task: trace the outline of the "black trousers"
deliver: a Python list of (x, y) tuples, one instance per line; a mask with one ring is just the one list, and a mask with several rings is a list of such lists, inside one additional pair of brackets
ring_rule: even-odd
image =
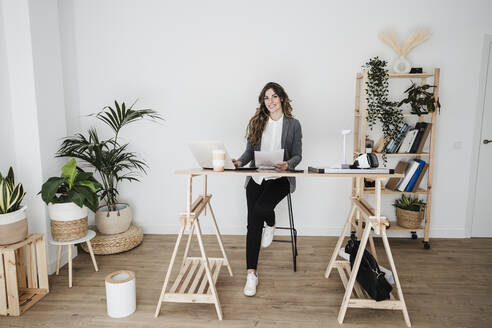
[(260, 186), (252, 179), (248, 183), (246, 190), (248, 213), (248, 219), (246, 245), (246, 255), (247, 269), (257, 269), (258, 258), (261, 245), (261, 240), (264, 222), (270, 226), (275, 225), (275, 214), (274, 209), (279, 202), (290, 192), (290, 184), (286, 177), (270, 180), (263, 180)]

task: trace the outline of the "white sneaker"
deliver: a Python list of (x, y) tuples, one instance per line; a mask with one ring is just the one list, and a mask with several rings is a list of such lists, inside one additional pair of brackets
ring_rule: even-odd
[(261, 246), (264, 248), (269, 247), (271, 244), (273, 240), (275, 229), (275, 225), (272, 227), (265, 225), (262, 235)]
[(247, 274), (247, 278), (245, 286), (243, 292), (245, 296), (254, 296), (256, 293), (256, 288), (258, 284), (258, 278), (257, 274), (251, 272)]

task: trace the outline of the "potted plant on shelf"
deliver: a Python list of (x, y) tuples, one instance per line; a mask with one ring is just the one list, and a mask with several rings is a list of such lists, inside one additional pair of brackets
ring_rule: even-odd
[(404, 104), (410, 104), (411, 108), (411, 113), (419, 115), (425, 114), (436, 111), (436, 106), (440, 111), (441, 105), (439, 99), (435, 99), (433, 92), (429, 92), (428, 89), (436, 87), (427, 84), (423, 85), (417, 85), (416, 83), (412, 83), (412, 85), (404, 92), (408, 94), (406, 98), (402, 100), (398, 103), (398, 107), (400, 107)]
[[(388, 71), (386, 68), (387, 62), (374, 56), (363, 67), (368, 70), (368, 78), (366, 91), (367, 107), (367, 118), (368, 124), (371, 129), (378, 121), (382, 124), (383, 140), (393, 140), (399, 142), (401, 126), (403, 123), (403, 116), (402, 111), (397, 105), (397, 103), (389, 100), (388, 79)], [(383, 149), (383, 160), (386, 165), (387, 159)]]
[(99, 203), (99, 193), (101, 186), (94, 178), (92, 172), (85, 172), (76, 166), (76, 160), (72, 158), (62, 169), (62, 173), (61, 177), (51, 177), (43, 184), (40, 193), (44, 202), (48, 205), (52, 238), (56, 241), (69, 241), (78, 239), (83, 237), (87, 234), (88, 226), (88, 209), (95, 212)]
[(422, 221), (424, 217), (424, 212), (426, 204), (421, 200), (416, 197), (409, 196), (402, 194), (401, 198), (395, 200), (394, 205), (396, 209), (397, 224), (402, 227), (412, 229), (416, 229), (420, 228)]
[(88, 129), (88, 138), (80, 133), (65, 139), (57, 153), (57, 157), (73, 157), (81, 159), (94, 168), (101, 178), (102, 184), (101, 198), (105, 202), (97, 209), (95, 218), (97, 229), (104, 234), (117, 234), (128, 230), (133, 219), (132, 210), (129, 204), (118, 202), (118, 184), (123, 181), (139, 181), (137, 173), (146, 173), (146, 163), (138, 158), (136, 154), (128, 150), (128, 143), (120, 143), (118, 137), (122, 128), (128, 124), (146, 118), (155, 121), (163, 119), (160, 114), (151, 109), (134, 109), (135, 102), (128, 109), (123, 101), (120, 105), (116, 100), (113, 108), (107, 105), (101, 112), (91, 115), (108, 125), (112, 130), (115, 136), (101, 141), (95, 128)]
[(22, 184), (15, 185), (15, 179), (12, 167), (10, 167), (6, 176), (4, 178), (0, 172), (0, 245), (6, 245), (16, 243), (22, 241), (27, 237), (28, 229), (28, 225), (26, 213), (27, 206), (21, 206), (21, 203), (25, 195), (25, 194)]

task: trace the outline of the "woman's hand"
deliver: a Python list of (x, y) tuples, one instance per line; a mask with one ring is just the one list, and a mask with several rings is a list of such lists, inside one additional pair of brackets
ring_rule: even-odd
[(232, 159), (232, 161), (236, 168), (237, 167), (241, 167), (242, 163), (242, 162), (235, 159)]
[(276, 168), (282, 170), (280, 171), (285, 171), (289, 168), (289, 164), (286, 162), (280, 162), (282, 163), (278, 163), (274, 165), (275, 167)]

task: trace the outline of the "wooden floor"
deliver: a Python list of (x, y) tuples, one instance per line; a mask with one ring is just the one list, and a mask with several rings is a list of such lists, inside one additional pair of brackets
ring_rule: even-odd
[[(290, 244), (275, 243), (260, 253), (259, 276), (260, 282), (256, 297), (243, 297), (242, 290), (245, 280), (245, 236), (224, 236), (224, 241), (235, 277), (229, 277), (226, 269), (221, 270), (217, 285), (225, 319), (218, 322), (214, 306), (207, 304), (174, 304), (164, 303), (159, 317), (155, 319), (153, 315), (175, 241), (177, 235), (145, 235), (143, 244), (130, 252), (109, 256), (96, 256), (101, 272), (94, 272), (89, 255), (83, 252), (75, 259), (73, 269), (73, 288), (69, 289), (67, 267), (62, 268), (60, 276), (50, 275), (50, 293), (20, 317), (0, 317), (0, 327), (238, 327), (338, 327), (337, 316), (344, 291), (338, 274), (335, 270), (329, 279), (324, 279), (323, 274), (336, 241), (336, 237), (299, 237), (298, 273), (293, 273)], [(420, 241), (408, 239), (389, 239), (392, 249), (413, 327), (492, 327), (492, 239), (432, 239), (430, 250), (424, 250)], [(137, 310), (133, 315), (122, 319), (110, 319), (106, 313), (104, 278), (107, 274), (121, 269), (134, 270), (137, 278)], [(343, 327), (405, 327), (401, 311), (348, 309)], [(214, 236), (205, 236), (209, 256), (220, 256)], [(381, 264), (386, 265), (381, 241), (376, 239)], [(198, 254), (196, 246), (193, 254)]]

